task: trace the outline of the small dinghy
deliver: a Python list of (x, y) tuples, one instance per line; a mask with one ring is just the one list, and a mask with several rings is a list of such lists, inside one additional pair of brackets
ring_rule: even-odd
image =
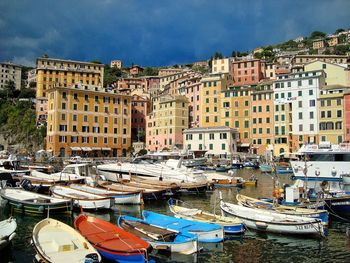
[(272, 203), (253, 198), (239, 194), (237, 194), (236, 197), (238, 204), (246, 207), (263, 209), (283, 214), (298, 216), (316, 218), (320, 219), (324, 225), (328, 225), (328, 213), (326, 210), (312, 209), (302, 208), (294, 206), (275, 205)]
[(220, 225), (208, 223), (201, 222), (197, 222), (192, 220), (183, 219), (156, 213), (154, 212), (143, 210), (142, 212), (143, 220), (149, 224), (154, 225), (183, 233), (187, 233), (196, 234), (198, 238), (198, 241), (203, 242), (214, 243), (223, 241), (224, 233), (223, 229)]
[(115, 262), (144, 262), (148, 260), (148, 253), (152, 248), (150, 244), (145, 241), (107, 221), (94, 217), (89, 216), (82, 214), (75, 218), (74, 224), (75, 228), (92, 244), (105, 259)]
[(129, 216), (120, 216), (118, 219), (118, 226), (122, 228), (126, 231), (131, 233), (145, 240), (151, 244), (154, 249), (162, 250), (166, 250), (172, 253), (191, 254), (198, 252), (197, 236), (192, 234), (186, 233), (186, 234), (165, 228), (149, 224), (143, 220)]
[(15, 230), (16, 232), (17, 225), (16, 220), (13, 218), (11, 217), (5, 220), (1, 221), (0, 222), (0, 251), (7, 246), (16, 235)]
[(93, 187), (83, 184), (71, 184), (70, 186), (71, 188), (94, 194), (100, 195), (101, 196), (114, 198), (114, 204), (139, 204), (143, 203), (142, 196), (142, 192), (124, 192), (108, 190), (104, 188), (97, 187)]
[(275, 212), (262, 209), (252, 208), (242, 206), (224, 202), (222, 199), (220, 192), (220, 206), (222, 211), (224, 215), (228, 216), (232, 216), (240, 218), (245, 225), (249, 228), (261, 231), (268, 232), (284, 234), (294, 234), (311, 235), (324, 236), (324, 229), (321, 220), (313, 218), (294, 216), (282, 214)]
[(50, 189), (53, 196), (59, 198), (72, 199), (73, 201), (73, 206), (78, 208), (89, 209), (110, 209), (113, 205), (113, 199), (109, 197), (102, 196), (90, 193), (85, 192), (80, 190), (74, 189), (68, 186), (63, 186), (57, 185), (50, 188)]
[(193, 208), (188, 208), (184, 206), (185, 204), (183, 201), (174, 199), (169, 199), (168, 203), (170, 210), (175, 216), (175, 217), (185, 219), (203, 222), (210, 223), (214, 223), (219, 225), (223, 227), (226, 234), (240, 234), (245, 231), (244, 226), (241, 220), (237, 218), (230, 217), (218, 215), (203, 211), (199, 209)]
[(68, 199), (56, 198), (49, 196), (44, 195), (31, 192), (17, 188), (6, 188), (0, 190), (0, 195), (2, 199), (7, 200), (8, 204), (12, 206), (14, 210), (26, 213), (42, 214), (62, 212), (70, 212), (72, 209), (72, 201)]
[(32, 241), (33, 244), (37, 253), (36, 258), (39, 262), (50, 262), (54, 263), (67, 262), (96, 263), (101, 261), (101, 257), (89, 242), (73, 228), (59, 221), (49, 218), (47, 218), (36, 224), (33, 230)]

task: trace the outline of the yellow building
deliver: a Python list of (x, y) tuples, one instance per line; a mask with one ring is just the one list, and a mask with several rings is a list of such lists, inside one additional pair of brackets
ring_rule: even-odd
[(76, 85), (72, 87), (52, 87), (45, 90), (47, 94), (48, 102), (47, 137), (47, 150), (52, 150), (55, 156), (68, 156), (72, 155), (95, 156), (125, 156), (131, 144), (131, 96), (116, 94), (115, 91), (111, 91), (93, 86), (84, 85), (82, 86)]
[(237, 143), (238, 151), (248, 151), (252, 143), (251, 124), (252, 98), (251, 94), (255, 87), (256, 86), (235, 86), (221, 92), (221, 102), (222, 108), (219, 108), (220, 114), (220, 121), (218, 126), (222, 125), (237, 129), (239, 133), (239, 139)]
[(178, 95), (174, 96), (168, 95), (160, 96), (153, 99), (153, 111), (147, 116), (146, 121), (147, 124), (146, 129), (146, 148), (150, 151), (157, 151), (165, 149), (163, 148), (172, 149), (176, 146), (180, 150), (183, 146), (183, 137), (182, 130), (189, 128), (188, 119), (189, 119), (188, 108), (189, 103), (186, 96)]
[(201, 98), (202, 98), (201, 112), (200, 127), (212, 127), (221, 126), (220, 114), (221, 104), (222, 106), (221, 99), (221, 92), (226, 90), (229, 86), (231, 81), (230, 82), (229, 74), (211, 74), (208, 76), (202, 78)]
[(319, 135), (320, 141), (328, 141), (333, 144), (337, 144), (342, 143), (345, 139), (345, 125), (344, 121), (345, 117), (344, 108), (344, 94), (346, 91), (350, 91), (350, 87), (347, 87), (339, 85), (333, 85), (331, 86), (325, 86), (321, 88), (321, 93), (320, 97), (318, 101), (319, 107), (319, 111), (318, 115), (319, 121)]
[(304, 67), (305, 71), (309, 71), (322, 70), (326, 73), (325, 76), (325, 85), (337, 85), (350, 86), (349, 79), (349, 69), (345, 66), (333, 63), (325, 62), (317, 60), (304, 65)]
[(36, 96), (38, 104), (37, 107), (37, 119), (46, 120), (47, 112), (47, 92), (49, 88), (58, 87), (70, 87), (73, 85), (90, 85), (99, 87), (103, 86), (104, 68), (104, 64), (99, 64), (84, 62), (41, 57), (37, 59), (36, 63), (37, 67), (37, 83)]
[(325, 47), (325, 40), (323, 39), (316, 39), (318, 40), (314, 40), (313, 43), (313, 49), (320, 49)]

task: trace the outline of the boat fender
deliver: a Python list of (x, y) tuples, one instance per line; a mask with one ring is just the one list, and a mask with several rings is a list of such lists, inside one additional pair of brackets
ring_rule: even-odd
[(9, 239), (9, 241), (13, 240), (13, 239), (16, 235), (15, 231), (14, 233), (11, 234), (8, 239)]
[(44, 206), (39, 206), (38, 209), (39, 212), (43, 212), (44, 210)]
[(22, 203), (18, 203), (17, 206), (18, 209), (22, 209), (23, 208), (23, 204)]
[(273, 197), (278, 198), (282, 197), (281, 196), (281, 194), (280, 189), (276, 188), (273, 190)]

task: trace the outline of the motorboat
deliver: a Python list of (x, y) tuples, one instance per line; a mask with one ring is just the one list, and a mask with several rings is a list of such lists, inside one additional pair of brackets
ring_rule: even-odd
[(131, 162), (121, 162), (98, 165), (97, 167), (99, 174), (105, 177), (105, 179), (112, 181), (117, 182), (124, 179), (130, 180), (132, 175), (135, 175), (152, 178), (155, 178), (161, 181), (182, 182), (206, 182), (206, 178), (202, 171), (185, 167), (182, 163), (182, 159), (177, 160), (171, 159), (164, 162), (155, 162), (152, 160), (140, 158), (136, 158)]
[(322, 142), (319, 144), (313, 144), (303, 145), (296, 154), (299, 160), (292, 160), (290, 161), (293, 171), (293, 177), (297, 179), (318, 180), (336, 180), (341, 181), (344, 175), (350, 174), (350, 143), (332, 144), (329, 142)]
[(193, 234), (188, 233), (184, 233), (172, 230), (165, 227), (162, 227), (147, 223), (143, 220), (134, 217), (128, 216), (122, 216), (118, 217), (118, 226), (122, 228), (126, 231), (131, 233), (145, 240), (151, 244), (154, 249), (170, 251), (171, 253), (192, 254), (198, 252), (198, 243), (197, 236)]
[(74, 226), (98, 251), (102, 256), (104, 258), (110, 261), (117, 262), (148, 262), (148, 255), (152, 248), (149, 243), (138, 237), (105, 220), (83, 214), (82, 214), (74, 219)]
[(88, 262), (95, 263), (101, 262), (101, 257), (93, 246), (77, 231), (71, 227), (57, 220), (50, 218), (46, 218), (35, 225), (32, 235), (32, 243), (37, 253), (35, 256), (38, 262), (50, 262), (54, 263), (59, 262), (79, 262), (84, 263)]

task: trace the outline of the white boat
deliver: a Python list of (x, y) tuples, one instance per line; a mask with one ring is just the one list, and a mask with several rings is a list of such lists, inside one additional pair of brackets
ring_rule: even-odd
[(203, 173), (203, 171), (191, 169), (186, 167), (182, 165), (182, 159), (176, 160), (170, 159), (165, 162), (153, 162), (152, 160), (139, 158), (135, 158), (132, 162), (114, 163), (98, 165), (97, 167), (100, 175), (104, 176), (107, 180), (117, 182), (122, 179), (130, 180), (132, 175), (136, 175), (145, 177), (154, 178), (158, 179), (162, 181), (181, 182), (206, 182), (206, 177)]
[(70, 184), (71, 188), (83, 191), (90, 193), (99, 195), (107, 197), (111, 197), (114, 198), (114, 203), (117, 204), (139, 204), (143, 203), (142, 198), (142, 193), (141, 191), (135, 192), (129, 192), (113, 191), (98, 187), (93, 187), (83, 184)]
[(101, 257), (89, 242), (79, 233), (71, 227), (59, 221), (49, 218), (47, 218), (36, 224), (33, 230), (32, 241), (37, 253), (36, 258), (39, 262), (50, 262), (54, 263), (65, 262), (75, 262), (86, 263), (84, 262), (96, 263), (101, 261)]
[(342, 175), (343, 179), (343, 183), (347, 185), (349, 185), (350, 183), (350, 173), (348, 174), (344, 174)]
[(343, 176), (350, 174), (350, 143), (344, 143), (337, 145), (333, 145), (328, 142), (323, 142), (318, 145), (314, 144), (308, 145), (303, 145), (296, 154), (299, 159), (290, 161), (293, 171), (294, 176), (296, 179), (321, 180), (342, 180)]
[(73, 200), (73, 206), (80, 208), (87, 209), (109, 209), (113, 206), (114, 202), (113, 198), (90, 193), (75, 189), (68, 186), (54, 185), (56, 186), (51, 187), (50, 190), (53, 196), (58, 198), (71, 199)]
[(7, 219), (6, 220), (0, 221), (0, 251), (7, 246), (16, 235), (17, 224), (15, 219), (11, 217)]
[(263, 209), (251, 208), (229, 203), (223, 201), (220, 192), (220, 206), (223, 214), (227, 216), (232, 216), (240, 218), (242, 220), (246, 227), (260, 231), (284, 234), (294, 234), (311, 235), (324, 236), (324, 230), (323, 225), (320, 219), (288, 215), (278, 213), (269, 211)]

